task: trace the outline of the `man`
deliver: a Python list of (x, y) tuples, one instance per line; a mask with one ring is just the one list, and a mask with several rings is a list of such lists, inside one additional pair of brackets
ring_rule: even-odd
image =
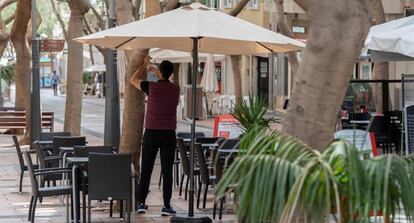
[(57, 88), (59, 81), (59, 77), (54, 69), (53, 74), (51, 80), (52, 85), (54, 93), (54, 96), (57, 96)]
[(132, 85), (147, 95), (147, 108), (145, 118), (145, 130), (143, 138), (143, 142), (141, 156), (141, 172), (137, 213), (145, 213), (148, 207), (145, 203), (148, 194), (151, 176), (158, 151), (160, 149), (161, 165), (163, 180), (163, 192), (164, 206), (161, 210), (161, 215), (166, 216), (174, 215), (176, 213), (170, 204), (172, 193), (173, 177), (172, 179), (176, 142), (176, 135), (175, 131), (177, 122), (176, 117), (176, 111), (179, 100), (180, 87), (169, 80), (172, 75), (174, 70), (174, 65), (169, 61), (163, 61), (160, 65), (159, 69), (152, 65), (148, 65), (148, 70), (158, 76), (159, 80), (156, 82), (150, 82), (141, 80), (137, 77), (142, 69), (149, 64), (149, 59), (146, 58), (144, 65), (134, 74), (130, 81)]

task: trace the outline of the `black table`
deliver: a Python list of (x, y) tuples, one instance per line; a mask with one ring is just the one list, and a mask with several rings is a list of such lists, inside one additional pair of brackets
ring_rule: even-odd
[(74, 222), (79, 222), (80, 220), (80, 193), (79, 188), (80, 182), (76, 182), (80, 175), (80, 169), (79, 167), (88, 163), (90, 158), (86, 157), (66, 157), (66, 166), (72, 165), (72, 190), (73, 188), (72, 195), (73, 199), (72, 208), (74, 215), (73, 223)]

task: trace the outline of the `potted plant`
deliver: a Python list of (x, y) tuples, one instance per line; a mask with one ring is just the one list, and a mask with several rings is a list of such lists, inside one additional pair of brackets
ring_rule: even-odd
[(352, 145), (347, 142), (338, 140), (333, 142), (322, 152), (313, 149), (290, 136), (256, 127), (245, 134), (241, 141), (241, 152), (224, 174), (217, 187), (217, 198), (225, 195), (230, 185), (235, 185), (236, 207), (236, 215), (245, 222), (253, 223), (274, 222), (279, 223), (296, 222), (328, 222), (329, 218), (341, 223), (358, 222), (369, 222), (373, 213), (381, 213), (385, 222), (392, 222), (398, 211), (403, 210), (408, 222), (413, 222), (414, 212), (414, 199), (412, 195), (414, 188), (414, 156), (401, 157), (391, 154), (361, 160), (361, 153)]
[(231, 114), (239, 121), (244, 131), (247, 132), (252, 129), (256, 127), (261, 127), (268, 128), (271, 124), (277, 120), (273, 117), (267, 117), (266, 115), (267, 111), (267, 107), (265, 102), (262, 98), (258, 97), (249, 96), (248, 100), (240, 100), (235, 106), (234, 110)]

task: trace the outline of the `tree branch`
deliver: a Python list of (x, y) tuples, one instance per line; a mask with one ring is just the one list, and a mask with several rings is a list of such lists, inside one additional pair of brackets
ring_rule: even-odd
[(133, 6), (133, 13), (136, 21), (137, 20), (139, 19), (139, 13), (141, 5), (141, 0), (135, 0)]
[(93, 4), (90, 4), (90, 8), (91, 8), (93, 13), (98, 20), (99, 21), (98, 23), (101, 30), (104, 30), (105, 28), (104, 22), (102, 18), (102, 17), (92, 5)]
[(0, 10), (4, 9), (6, 7), (11, 4), (15, 3), (17, 0), (4, 0), (0, 1)]
[(173, 10), (174, 9), (178, 6), (179, 2), (178, 0), (170, 0), (166, 2), (164, 6), (164, 10), (167, 11)]
[(7, 18), (6, 19), (4, 22), (6, 26), (7, 25), (12, 21), (15, 19), (16, 14), (15, 13), (13, 14)]
[(52, 7), (52, 9), (62, 29), (63, 34), (66, 41), (67, 43), (68, 41), (68, 35), (67, 31), (65, 27), (65, 24), (62, 18), (61, 17), (60, 12), (56, 7), (55, 3), (54, 1), (56, 0), (50, 0)]
[(245, 6), (249, 1), (250, 0), (241, 0), (228, 14), (232, 16), (236, 16), (242, 11)]

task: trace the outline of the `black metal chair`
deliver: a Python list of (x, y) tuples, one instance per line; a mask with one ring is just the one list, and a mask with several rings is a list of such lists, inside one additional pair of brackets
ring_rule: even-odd
[[(178, 135), (177, 136), (178, 138), (189, 139), (191, 138), (191, 132), (180, 132), (176, 134)], [(195, 132), (195, 138), (198, 138), (205, 137), (205, 134), (202, 132)]]
[(197, 200), (197, 208), (199, 208), (202, 186), (205, 185), (203, 201), (203, 209), (207, 208), (206, 207), (207, 194), (209, 186), (211, 185), (215, 185), (216, 181), (216, 176), (213, 176), (209, 174), (208, 164), (207, 163), (202, 145), (197, 143), (194, 148), (197, 158), (197, 163), (199, 168), (200, 174), (200, 180), (198, 193)]
[[(180, 198), (182, 195), (182, 191), (184, 179), (185, 175), (187, 177), (185, 191), (185, 200), (187, 200), (188, 188), (189, 183), (190, 167), (189, 155), (183, 140), (183, 138), (177, 138), (177, 147), (179, 152), (181, 163), (182, 169), (182, 173), (180, 183), (179, 194)], [(198, 168), (194, 168), (194, 176), (198, 176), (200, 175), (200, 171)]]
[[(70, 185), (59, 186), (47, 187), (39, 186), (36, 177), (39, 176), (47, 176), (51, 174), (61, 174), (65, 173), (70, 174), (72, 169), (64, 168), (49, 168), (37, 170), (34, 169), (33, 163), (29, 152), (24, 152), (24, 157), (26, 161), (30, 178), (32, 190), (32, 194), (29, 208), (28, 221), (33, 223), (35, 218), (35, 212), (38, 199), (45, 197), (65, 195), (72, 195), (72, 186)], [(68, 209), (69, 205), (67, 205), (67, 219), (69, 214)]]
[(383, 153), (391, 153), (392, 151), (392, 146), (389, 129), (389, 121), (386, 116), (375, 116), (372, 120), (369, 131), (374, 133), (377, 146), (382, 148), (383, 149)]
[[(73, 149), (73, 156), (76, 157), (88, 157), (90, 153), (102, 153), (109, 154), (113, 153), (114, 149), (112, 146), (74, 146)], [(87, 174), (83, 174), (87, 177), (82, 177), (82, 189), (81, 187), (82, 192), (83, 204), (86, 204), (86, 196), (88, 192), (87, 175)], [(83, 221), (86, 222), (86, 205), (83, 205)], [(110, 201), (110, 217), (112, 217), (112, 207), (114, 202)], [(84, 166), (81, 170), (86, 172), (87, 173), (87, 166)]]
[[(91, 200), (122, 200), (127, 202), (126, 208), (128, 212), (134, 209), (134, 203), (133, 186), (134, 180), (132, 180), (135, 172), (131, 163), (132, 159), (130, 154), (107, 154), (89, 153), (88, 174), (87, 172), (88, 180), (88, 222), (91, 222)], [(131, 217), (127, 217), (129, 223)]]
[[(71, 133), (69, 132), (42, 132), (41, 131), (39, 140), (42, 141), (53, 141), (53, 137), (66, 136), (71, 136)], [(53, 147), (51, 146), (53, 145), (45, 145), (45, 147), (49, 150), (47, 151), (51, 153), (48, 155), (52, 155), (51, 151)]]
[(85, 146), (86, 144), (86, 137), (82, 136), (56, 136), (54, 137), (53, 138), (53, 147), (52, 151), (53, 155), (57, 156), (61, 155), (60, 152), (60, 147), (66, 147), (81, 146)]
[(48, 141), (52, 141), (54, 137), (62, 137), (60, 136), (66, 137), (71, 136), (71, 132), (41, 132), (40, 135), (40, 140)]
[[(174, 177), (173, 183), (175, 180), (177, 187), (179, 184), (179, 167), (180, 161), (178, 149), (177, 147), (176, 151), (174, 163), (174, 172), (173, 179)], [(191, 139), (191, 133), (189, 132), (180, 132), (178, 133), (177, 134), (177, 138), (190, 139)], [(195, 138), (200, 137), (205, 137), (205, 134), (202, 132), (196, 132), (195, 134)], [(159, 179), (158, 188), (161, 188), (162, 180), (162, 173), (161, 171)], [(189, 143), (183, 143), (188, 147), (189, 145)]]
[[(17, 154), (20, 168), (20, 173), (19, 190), (20, 194), (22, 191), (22, 184), (24, 173), (28, 169), (27, 164), (26, 166), (23, 159), (23, 155), (16, 135), (13, 135), (12, 137), (13, 139)], [(32, 166), (34, 169), (38, 169), (39, 167), (40, 166), (36, 164)], [(37, 152), (33, 150), (32, 150), (27, 152), (32, 153)]]
[[(62, 160), (62, 157), (58, 156), (46, 156), (42, 149), (41, 144), (37, 141), (33, 142), (33, 147), (36, 152), (38, 160), (39, 165), (38, 168), (41, 169), (51, 168), (52, 166), (52, 162)], [(41, 177), (41, 186), (44, 186), (46, 181), (48, 184), (49, 187), (52, 180), (54, 186), (55, 184), (56, 186), (56, 180), (62, 179), (62, 174), (49, 174), (49, 175)]]
[[(230, 157), (227, 156), (229, 155), (223, 155), (219, 153), (215, 152), (212, 158), (213, 158), (214, 173), (216, 178), (216, 183), (217, 183), (221, 180), (224, 170), (227, 166), (226, 165), (230, 164), (225, 160)], [(230, 139), (229, 141), (228, 139), (226, 144), (222, 143), (222, 144), (219, 149), (237, 149), (239, 145), (239, 140), (237, 139)], [(224, 203), (226, 199), (227, 198), (223, 197), (219, 199), (220, 204), (219, 211), (219, 220), (223, 219), (222, 218), (222, 215)], [(213, 218), (214, 220), (216, 216), (217, 206), (217, 199), (214, 200), (213, 213)], [(234, 191), (235, 187), (235, 185), (230, 185), (227, 189), (228, 192)]]
[(75, 147), (74, 145), (73, 156), (76, 157), (88, 157), (90, 153), (113, 153), (114, 149), (113, 146), (80, 146), (76, 145)]

